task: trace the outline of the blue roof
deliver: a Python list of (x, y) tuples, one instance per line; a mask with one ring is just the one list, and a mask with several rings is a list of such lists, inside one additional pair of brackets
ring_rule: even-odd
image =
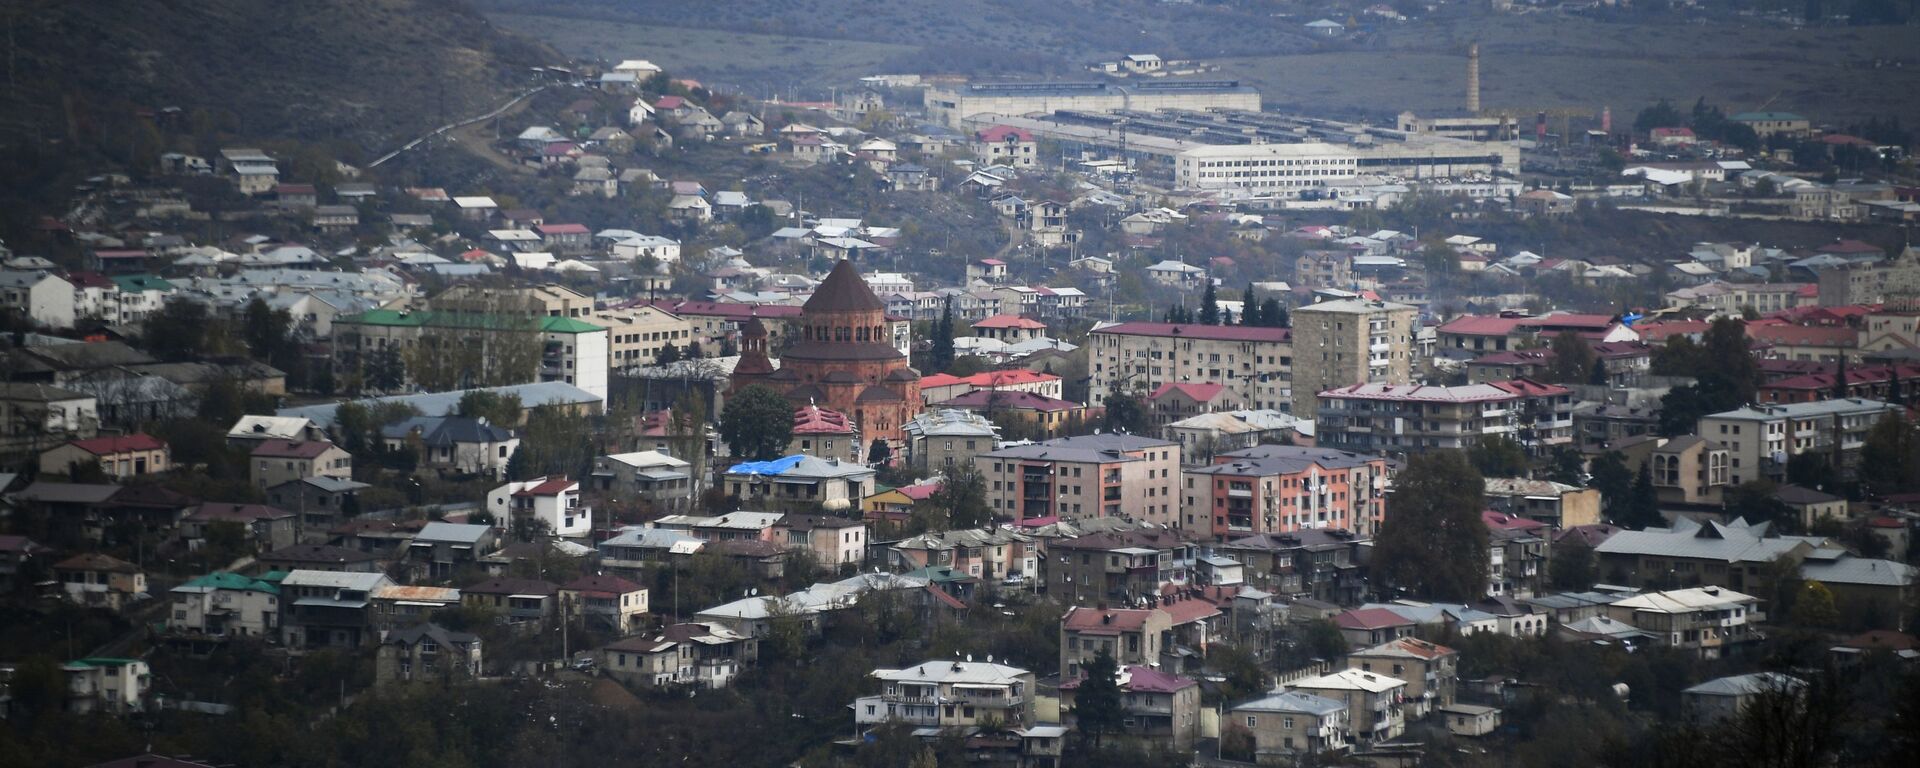
[(795, 455), (769, 461), (753, 462), (745, 462), (733, 465), (726, 471), (730, 474), (745, 474), (778, 475), (793, 469), (806, 457), (802, 455)]

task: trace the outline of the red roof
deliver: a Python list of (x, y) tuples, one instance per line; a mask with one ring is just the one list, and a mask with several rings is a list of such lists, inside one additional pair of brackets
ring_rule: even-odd
[(335, 446), (331, 442), (318, 441), (268, 440), (262, 442), (251, 451), (251, 455), (263, 457), (312, 459), (318, 457)]
[(1691, 137), (1695, 135), (1692, 129), (1685, 127), (1661, 127), (1652, 129), (1651, 133), (1652, 137), (1656, 139), (1666, 137)]
[(1858, 345), (1858, 332), (1853, 328), (1842, 326), (1806, 326), (1747, 323), (1746, 328), (1747, 336), (1754, 341), (1771, 345), (1836, 347), (1851, 348)]
[(973, 328), (997, 329), (1004, 328), (1046, 330), (1047, 324), (1017, 315), (1001, 314), (986, 318), (972, 324)]
[(573, 487), (576, 483), (564, 475), (553, 475), (536, 485), (516, 492), (512, 495), (518, 497), (527, 496), (553, 496), (564, 492)]
[(1178, 324), (1147, 322), (1128, 322), (1094, 329), (1093, 334), (1107, 334), (1233, 341), (1262, 342), (1285, 342), (1291, 339), (1290, 329), (1240, 326), (1217, 326), (1198, 324)]
[[(1125, 668), (1127, 675), (1127, 682), (1122, 689), (1127, 692), (1142, 693), (1173, 693), (1198, 685), (1194, 680), (1146, 666), (1130, 665)], [(1060, 684), (1059, 688), (1063, 690), (1076, 690), (1084, 678)]]
[(1498, 530), (1510, 530), (1533, 531), (1545, 529), (1549, 526), (1545, 523), (1492, 510), (1483, 510), (1482, 519), (1489, 529)]
[(535, 230), (544, 235), (559, 235), (578, 234), (582, 235), (589, 234), (590, 230), (584, 224), (572, 223), (559, 223), (555, 224), (544, 224), (536, 225)]
[(1019, 128), (1003, 125), (995, 125), (979, 131), (975, 134), (977, 139), (982, 142), (995, 143), (1005, 142), (1012, 138), (1022, 142), (1031, 142), (1035, 139), (1030, 132)]
[(943, 407), (960, 408), (1005, 408), (1013, 410), (1027, 410), (1051, 412), (1066, 411), (1084, 407), (1078, 403), (1020, 390), (1004, 390), (976, 389), (967, 393), (936, 404)]
[(1169, 394), (1177, 391), (1197, 403), (1208, 403), (1213, 401), (1221, 395), (1226, 389), (1224, 385), (1216, 383), (1201, 383), (1173, 382), (1162, 385), (1149, 395), (1148, 400), (1157, 400)]
[(1384, 608), (1368, 608), (1348, 610), (1334, 616), (1333, 620), (1336, 625), (1343, 629), (1370, 630), (1413, 625), (1415, 622)]
[(641, 306), (650, 306), (678, 315), (719, 316), (743, 321), (752, 317), (779, 319), (798, 318), (801, 314), (801, 307), (788, 305), (758, 305), (738, 303), (662, 299), (637, 301), (622, 307)]
[(1495, 336), (1510, 336), (1525, 318), (1513, 317), (1467, 315), (1455, 318), (1439, 326), (1436, 332), (1466, 335)]
[(653, 106), (659, 109), (678, 109), (685, 105), (685, 98), (674, 95), (661, 96)]
[(136, 433), (131, 435), (103, 437), (74, 441), (68, 444), (97, 456), (104, 456), (137, 451), (163, 450), (168, 446), (165, 442), (143, 433)]
[(185, 519), (200, 522), (225, 521), (248, 522), (258, 520), (291, 517), (293, 513), (280, 508), (259, 504), (242, 504), (209, 502), (202, 504)]
[(895, 490), (915, 501), (923, 501), (928, 499), (942, 487), (942, 483), (937, 481), (931, 481), (900, 487)]
[(1522, 396), (1550, 396), (1571, 394), (1571, 390), (1566, 387), (1539, 382), (1524, 378), (1518, 378), (1512, 380), (1500, 382), (1486, 382), (1492, 386)]
[(1181, 597), (1161, 604), (1157, 609), (1169, 615), (1175, 627), (1220, 615), (1219, 607), (1205, 600), (1193, 597)]
[(1088, 634), (1117, 634), (1127, 631), (1139, 632), (1143, 629), (1152, 612), (1144, 609), (1112, 609), (1102, 610), (1095, 608), (1073, 607), (1062, 621), (1063, 630)]
[(794, 410), (792, 434), (850, 434), (853, 430), (849, 420), (845, 415), (837, 411), (812, 405)]
[[(1817, 391), (1831, 389), (1835, 382), (1837, 370), (1826, 371), (1789, 377), (1761, 386), (1762, 390), (1810, 390)], [(1893, 366), (1874, 367), (1846, 370), (1847, 385), (1873, 384), (1888, 381), (1891, 377), (1889, 373)], [(1900, 379), (1904, 382), (1920, 378), (1920, 364), (1899, 365)]]
[(946, 374), (938, 374), (922, 378), (921, 383), (922, 389), (933, 388), (956, 385), (965, 385), (978, 389), (982, 389), (1041, 383), (1060, 380), (1060, 376), (1023, 369), (1009, 369), (983, 372), (965, 377), (957, 377)]

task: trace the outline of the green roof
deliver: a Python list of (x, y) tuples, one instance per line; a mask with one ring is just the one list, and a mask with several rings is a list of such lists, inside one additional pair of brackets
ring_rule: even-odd
[(136, 659), (109, 657), (89, 657), (69, 662), (68, 666), (115, 667), (137, 663), (141, 660)]
[(176, 288), (168, 281), (160, 277), (148, 274), (115, 276), (111, 278), (120, 291), (127, 292), (140, 292), (148, 290), (172, 291)]
[[(387, 309), (377, 309), (336, 319), (336, 323), (401, 327), (463, 327), (481, 329), (515, 329), (528, 320), (524, 318), (485, 314), (452, 313), (431, 311), (402, 311)], [(555, 317), (541, 317), (539, 321), (539, 329), (544, 332), (561, 333), (583, 333), (605, 330), (603, 327), (571, 318)]]
[(196, 588), (262, 592), (270, 594), (279, 594), (279, 587), (274, 583), (229, 572), (216, 572), (195, 578), (183, 584), (181, 588)]

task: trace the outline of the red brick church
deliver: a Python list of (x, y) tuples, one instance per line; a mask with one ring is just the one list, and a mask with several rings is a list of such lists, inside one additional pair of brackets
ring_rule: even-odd
[(755, 316), (742, 329), (741, 356), (730, 381), (729, 394), (752, 384), (761, 384), (783, 393), (796, 408), (813, 405), (838, 411), (855, 420), (863, 440), (884, 439), (897, 449), (903, 440), (902, 426), (921, 411), (920, 375), (890, 342), (884, 304), (873, 292), (850, 261), (839, 261), (803, 307), (797, 328), (789, 329), (792, 345), (780, 356), (781, 366), (775, 371), (768, 357), (766, 328)]

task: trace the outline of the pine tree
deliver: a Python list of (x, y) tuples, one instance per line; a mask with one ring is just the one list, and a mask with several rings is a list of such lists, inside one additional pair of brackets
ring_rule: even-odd
[(1122, 695), (1117, 681), (1118, 664), (1108, 651), (1103, 648), (1083, 666), (1084, 677), (1076, 688), (1073, 711), (1079, 730), (1097, 745), (1103, 734), (1118, 730), (1125, 715), (1122, 705)]
[(1215, 287), (1210, 281), (1203, 294), (1198, 318), (1200, 323), (1204, 325), (1218, 325), (1220, 321), (1220, 312)]
[(1847, 358), (1843, 351), (1839, 357), (1833, 383), (1830, 394), (1832, 399), (1838, 400), (1848, 398), (1847, 378), (1848, 373), (1847, 366)]
[(1664, 520), (1660, 513), (1657, 495), (1653, 485), (1650, 463), (1642, 463), (1633, 486), (1627, 510), (1627, 519), (1614, 521), (1619, 525), (1636, 530), (1663, 524)]
[(949, 296), (943, 304), (942, 315), (935, 321), (928, 358), (929, 368), (936, 372), (944, 372), (953, 362), (955, 356), (952, 300)]
[(1265, 327), (1278, 328), (1290, 328), (1290, 315), (1284, 306), (1280, 304), (1277, 298), (1269, 297), (1263, 303), (1261, 313), (1262, 323)]
[(1242, 312), (1240, 324), (1244, 326), (1258, 326), (1262, 325), (1261, 307), (1257, 301), (1256, 295), (1250, 282), (1243, 292), (1242, 303)]

